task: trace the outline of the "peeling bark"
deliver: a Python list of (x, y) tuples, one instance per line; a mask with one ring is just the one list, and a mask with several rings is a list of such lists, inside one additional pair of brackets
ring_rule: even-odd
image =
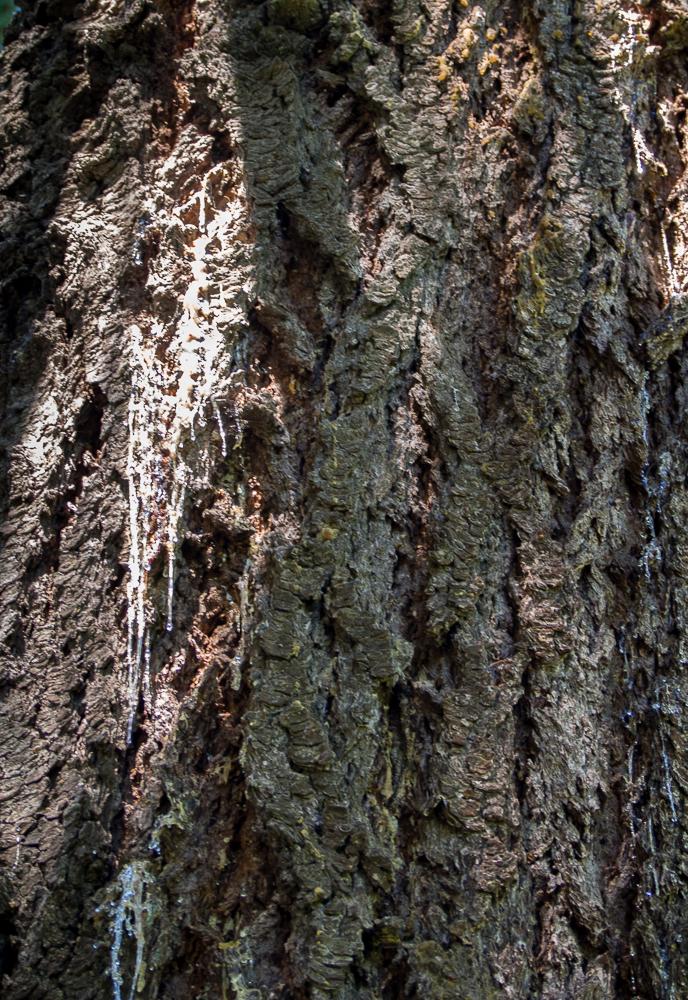
[(686, 866), (688, 590), (687, 387), (688, 198), (685, 194), (688, 15), (680, 2), (431, 0), (195, 0), (29, 0), (6, 31), (0, 66), (2, 564), (0, 570), (0, 971), (6, 1000), (236, 1000), (678, 998), (686, 995)]

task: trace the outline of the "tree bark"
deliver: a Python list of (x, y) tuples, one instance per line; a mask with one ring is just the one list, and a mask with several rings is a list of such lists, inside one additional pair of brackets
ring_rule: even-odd
[(685, 193), (688, 15), (680, 0), (480, 0), (195, 0), (27, 0), (7, 31), (1, 61), (2, 437), (0, 959), (5, 1000), (350, 1000), (590, 1000), (688, 997), (686, 662), (688, 658), (688, 354), (688, 198)]

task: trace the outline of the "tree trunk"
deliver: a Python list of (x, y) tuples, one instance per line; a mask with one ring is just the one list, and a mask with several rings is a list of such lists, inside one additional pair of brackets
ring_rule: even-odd
[(83, 0), (22, 0), (1, 53), (2, 438), (0, 959), (5, 1000), (489, 1000), (633, 998), (675, 1000), (688, 997), (688, 691), (682, 674), (688, 657), (688, 295), (688, 197), (685, 191), (688, 13), (681, 0), (389, 0)]

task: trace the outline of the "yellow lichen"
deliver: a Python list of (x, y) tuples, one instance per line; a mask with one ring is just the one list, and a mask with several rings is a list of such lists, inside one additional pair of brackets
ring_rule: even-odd
[(405, 31), (401, 29), (397, 32), (396, 39), (399, 43), (404, 44), (408, 43), (416, 39), (420, 34), (422, 26), (422, 19), (418, 18), (411, 27)]
[(536, 130), (538, 123), (543, 122), (545, 117), (545, 102), (541, 84), (536, 80), (531, 78), (525, 83), (518, 100), (512, 112), (512, 118), (516, 125), (524, 132), (529, 134)]
[(453, 103), (457, 111), (462, 101), (466, 101), (468, 88), (466, 84), (462, 82), (456, 84), (452, 92), (451, 97)]
[(451, 75), (451, 70), (449, 66), (443, 56), (439, 56), (438, 59), (439, 70), (438, 79), (441, 83)]
[(546, 284), (539, 272), (535, 253), (531, 251), (527, 255), (529, 265), (531, 281), (535, 291), (534, 299), (535, 303), (535, 312), (537, 316), (541, 316), (544, 312), (547, 301), (546, 292)]

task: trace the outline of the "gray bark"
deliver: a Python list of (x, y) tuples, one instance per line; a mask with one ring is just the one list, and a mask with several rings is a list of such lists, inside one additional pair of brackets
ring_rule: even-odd
[(685, 188), (688, 16), (681, 2), (376, 0), (196, 0), (29, 0), (7, 30), (0, 68), (2, 515), (0, 713), (0, 959), (5, 1000), (227, 1000), (522, 999), (685, 998), (687, 853), (688, 457), (686, 453), (688, 232)]

